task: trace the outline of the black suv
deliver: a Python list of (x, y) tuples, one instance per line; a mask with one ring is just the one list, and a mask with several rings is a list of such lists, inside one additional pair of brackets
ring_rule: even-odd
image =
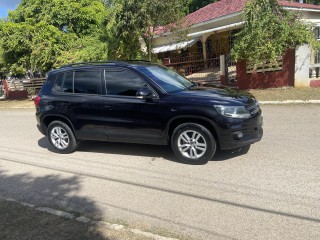
[(261, 140), (263, 134), (262, 125), (262, 113), (258, 103), (254, 97), (248, 93), (229, 88), (223, 88), (207, 85), (199, 86), (167, 68), (159, 65), (141, 61), (115, 61), (113, 62), (95, 62), (71, 64), (49, 72), (47, 79), (35, 100), (38, 129), (48, 137), (50, 143), (55, 151), (61, 153), (70, 153), (76, 150), (80, 140), (92, 140), (163, 145), (171, 144), (172, 150), (181, 161), (194, 164), (204, 164), (214, 156), (217, 148), (223, 149), (231, 149), (246, 146)]

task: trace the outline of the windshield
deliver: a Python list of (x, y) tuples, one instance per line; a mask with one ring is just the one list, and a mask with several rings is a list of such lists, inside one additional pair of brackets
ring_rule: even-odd
[(168, 93), (171, 93), (183, 91), (193, 86), (194, 84), (182, 76), (175, 72), (165, 67), (161, 66), (147, 66), (146, 68), (141, 71), (153, 80), (160, 86)]

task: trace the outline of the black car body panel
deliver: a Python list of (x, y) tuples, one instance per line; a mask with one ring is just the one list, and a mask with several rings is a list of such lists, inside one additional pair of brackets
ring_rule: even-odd
[[(230, 149), (248, 145), (261, 140), (263, 133), (262, 126), (263, 122), (261, 109), (253, 96), (248, 93), (234, 89), (217, 87), (210, 85), (205, 85), (201, 87), (194, 86), (178, 91), (167, 92), (160, 76), (156, 76), (151, 73), (158, 65), (147, 63), (115, 63), (108, 64), (78, 65), (61, 68), (50, 72), (46, 81), (38, 95), (41, 100), (36, 107), (36, 113), (38, 128), (44, 135), (48, 135), (48, 126), (54, 119), (60, 119), (70, 126), (78, 140), (94, 140), (164, 145), (170, 143), (170, 135), (176, 125), (185, 122), (193, 122), (205, 124), (214, 135), (221, 149)], [(95, 69), (98, 75), (101, 71), (101, 77), (97, 77), (97, 90), (95, 94), (60, 92), (55, 92), (53, 88), (57, 81), (58, 75), (71, 70), (74, 76), (76, 71), (90, 71)], [(133, 75), (147, 87), (153, 93), (146, 97), (123, 95), (108, 95), (108, 80), (105, 76), (110, 72), (122, 71)], [(247, 119), (237, 118), (232, 118), (221, 115), (214, 107), (218, 105), (227, 106), (244, 106), (251, 115)], [(240, 131), (244, 135), (239, 139), (234, 135)], [(152, 65), (152, 71), (148, 69)]]

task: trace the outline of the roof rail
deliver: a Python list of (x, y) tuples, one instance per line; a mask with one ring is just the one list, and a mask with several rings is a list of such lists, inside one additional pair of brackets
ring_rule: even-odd
[(74, 66), (88, 65), (105, 64), (118, 64), (127, 65), (129, 61), (130, 62), (152, 62), (149, 60), (120, 60), (118, 61), (115, 60), (111, 61), (99, 61), (83, 62), (73, 63), (61, 66), (61, 68), (73, 67)]
[(149, 60), (125, 60), (125, 62), (152, 62)]
[(82, 62), (69, 64), (61, 66), (61, 68), (73, 67), (74, 66), (88, 65), (103, 64), (117, 63), (120, 64), (126, 65), (128, 64), (123, 61), (93, 61), (89, 62)]

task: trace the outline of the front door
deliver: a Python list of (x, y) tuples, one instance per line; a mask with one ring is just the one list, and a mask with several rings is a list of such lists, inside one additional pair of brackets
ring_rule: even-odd
[[(108, 140), (109, 141), (154, 144), (160, 144), (161, 140), (163, 125), (161, 109), (157, 95), (143, 79), (133, 72), (124, 68), (109, 68), (105, 70), (105, 94), (102, 98), (102, 105), (106, 132)], [(148, 88), (153, 92), (153, 97), (144, 98), (137, 95), (138, 90)]]

